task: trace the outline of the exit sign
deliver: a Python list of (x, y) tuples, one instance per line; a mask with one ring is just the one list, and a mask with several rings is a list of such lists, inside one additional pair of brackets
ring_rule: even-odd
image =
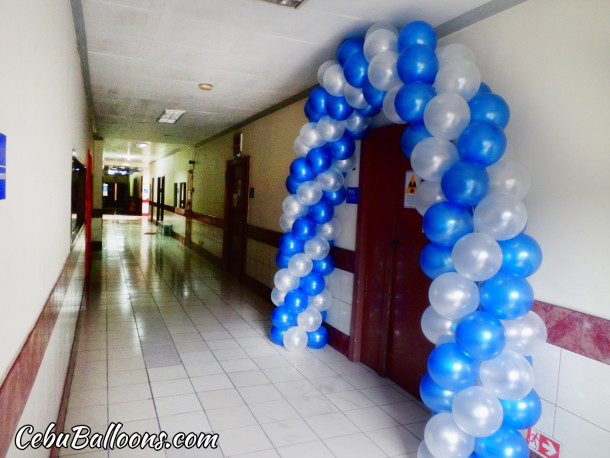
[(527, 430), (526, 440), (530, 449), (539, 455), (546, 458), (558, 458), (560, 454), (560, 444), (554, 440), (531, 428)]

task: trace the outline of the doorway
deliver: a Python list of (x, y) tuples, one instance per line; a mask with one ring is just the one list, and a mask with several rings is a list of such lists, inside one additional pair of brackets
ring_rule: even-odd
[(362, 142), (360, 188), (360, 197), (357, 228), (356, 304), (354, 311), (350, 356), (374, 369), (381, 375), (389, 378), (415, 396), (419, 396), (419, 382), (427, 370), (427, 358), (433, 346), (424, 336), (420, 327), (421, 316), (428, 304), (428, 290), (430, 281), (421, 270), (419, 260), (421, 250), (429, 242), (422, 231), (422, 217), (415, 209), (409, 207), (405, 200), (405, 193), (414, 191), (410, 175), (406, 174), (411, 170), (410, 163), (401, 151), (400, 139), (405, 126), (399, 125), (376, 129)]
[(225, 224), (223, 242), (223, 270), (230, 272), (239, 279), (243, 278), (244, 272), (247, 237), (247, 221), (250, 157), (244, 157), (227, 161), (225, 180)]
[(164, 220), (164, 214), (165, 192), (165, 176), (157, 178), (157, 210), (156, 221), (159, 222)]

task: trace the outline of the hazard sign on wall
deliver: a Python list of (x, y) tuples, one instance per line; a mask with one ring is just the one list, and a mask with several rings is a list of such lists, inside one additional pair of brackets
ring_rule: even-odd
[(416, 191), (417, 187), (421, 181), (421, 179), (415, 175), (414, 171), (408, 170), (406, 173), (405, 181), (404, 204), (404, 208), (415, 208), (414, 196)]
[(558, 458), (560, 454), (560, 444), (554, 440), (531, 428), (527, 430), (526, 440), (530, 449), (539, 455), (546, 458)]

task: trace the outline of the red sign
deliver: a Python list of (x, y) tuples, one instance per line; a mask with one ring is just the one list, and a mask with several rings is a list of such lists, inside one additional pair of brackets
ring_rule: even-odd
[(528, 443), (530, 449), (545, 458), (558, 458), (560, 453), (560, 444), (554, 440), (531, 428), (527, 430), (526, 440)]

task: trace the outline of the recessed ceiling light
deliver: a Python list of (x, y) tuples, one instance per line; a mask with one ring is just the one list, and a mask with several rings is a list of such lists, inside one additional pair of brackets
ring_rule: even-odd
[(263, 0), (263, 1), (279, 5), (293, 7), (293, 8), (297, 8), (303, 4), (305, 0)]
[(205, 91), (210, 91), (213, 89), (213, 85), (209, 83), (201, 83), (200, 85), (199, 83), (199, 88)]
[(141, 148), (145, 148), (148, 144), (145, 142), (137, 142), (136, 145), (136, 147)]
[(175, 124), (180, 117), (186, 112), (185, 110), (165, 109), (164, 113), (159, 117), (157, 121), (158, 123)]

